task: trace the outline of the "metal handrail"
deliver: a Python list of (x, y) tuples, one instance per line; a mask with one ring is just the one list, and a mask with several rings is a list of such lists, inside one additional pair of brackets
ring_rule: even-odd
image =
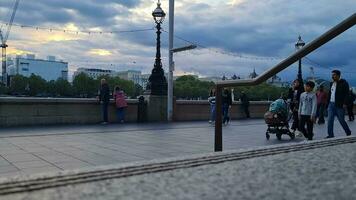
[(285, 69), (297, 61), (330, 41), (356, 24), (356, 12), (349, 17), (319, 37), (312, 41), (302, 48), (296, 52), (290, 55), (290, 56), (262, 74), (254, 79), (244, 80), (236, 80), (220, 81), (216, 83), (216, 110), (215, 133), (215, 140), (214, 151), (222, 151), (223, 147), (222, 140), (222, 106), (220, 106), (222, 103), (222, 92), (223, 88), (229, 87), (244, 86), (252, 86), (260, 84), (266, 81), (273, 76), (278, 73)]

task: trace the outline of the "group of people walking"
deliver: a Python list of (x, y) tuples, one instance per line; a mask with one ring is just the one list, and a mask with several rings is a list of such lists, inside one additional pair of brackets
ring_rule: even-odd
[[(351, 135), (351, 131), (345, 120), (345, 108), (347, 109), (349, 121), (354, 121), (353, 105), (356, 98), (349, 86), (348, 82), (344, 79), (341, 78), (341, 72), (338, 70), (332, 70), (332, 82), (330, 83), (329, 92), (327, 93), (323, 85), (320, 85), (317, 92), (313, 92), (315, 87), (315, 83), (311, 81), (306, 82), (303, 86), (303, 80), (296, 79), (293, 83), (292, 87), (289, 91), (287, 99), (289, 103), (292, 114), (293, 121), (290, 130), (298, 136), (303, 136), (309, 140), (312, 140), (314, 136), (313, 132), (314, 124), (317, 123), (320, 125), (325, 123), (325, 115), (327, 110), (327, 138), (334, 138), (334, 119), (337, 118), (345, 132), (347, 136)], [(222, 96), (222, 104), (223, 124), (228, 124), (230, 120), (229, 111), (232, 104), (232, 99), (230, 91), (224, 88)], [(208, 100), (210, 104), (210, 118), (209, 123), (214, 123), (216, 116), (216, 94), (214, 89), (211, 89)], [(242, 109), (245, 113), (247, 118), (250, 118), (249, 109), (249, 101), (247, 95), (242, 91), (240, 98)]]
[(345, 132), (347, 136), (351, 135), (351, 131), (345, 120), (345, 108), (347, 108), (350, 122), (354, 120), (353, 105), (355, 100), (355, 96), (350, 88), (346, 80), (341, 79), (341, 72), (338, 70), (333, 70), (332, 73), (332, 82), (331, 82), (328, 95), (324, 90), (324, 86), (320, 86), (316, 93), (312, 92), (315, 86), (314, 82), (309, 81), (303, 86), (300, 80), (295, 80), (292, 87), (289, 92), (288, 98), (290, 103), (290, 108), (292, 112), (293, 122), (291, 128), (292, 132), (296, 132), (297, 137), (301, 132), (308, 140), (312, 140), (314, 135), (313, 130), (314, 123), (323, 124), (325, 123), (324, 117), (326, 108), (327, 108), (328, 124), (328, 134), (326, 138), (334, 138), (334, 119), (337, 118)]
[[(232, 101), (233, 101), (231, 93), (228, 89), (224, 89), (223, 91), (222, 98), (222, 104), (223, 124), (227, 125), (230, 121), (230, 115), (229, 113), (232, 105)], [(208, 100), (210, 104), (210, 118), (209, 123), (213, 123), (215, 122), (216, 114), (216, 96), (215, 89), (211, 89)], [(243, 90), (240, 97), (241, 105), (242, 110), (245, 112), (246, 118), (250, 118), (249, 107), (249, 100), (247, 96)]]
[(115, 102), (116, 111), (117, 121), (121, 123), (124, 123), (125, 113), (125, 111), (128, 105), (127, 106), (126, 96), (123, 90), (118, 86), (116, 86), (112, 94), (112, 95), (111, 94), (109, 85), (106, 80), (107, 79), (102, 79), (101, 81), (101, 85), (98, 97), (99, 102), (101, 103), (103, 120), (102, 124), (107, 124), (109, 123), (108, 116), (108, 112), (110, 101), (111, 95), (113, 98)]

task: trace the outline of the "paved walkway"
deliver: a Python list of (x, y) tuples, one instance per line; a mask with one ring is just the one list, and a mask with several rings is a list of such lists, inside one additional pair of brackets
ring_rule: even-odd
[[(96, 166), (146, 160), (212, 152), (213, 150), (214, 127), (204, 122), (186, 122), (182, 123), (162, 124), (140, 124), (68, 126), (37, 127), (0, 129), (0, 177), (7, 177), (17, 175), (27, 175), (45, 172), (54, 172)], [(229, 125), (223, 128), (224, 150), (242, 149), (283, 143), (302, 142), (303, 138), (298, 138), (292, 141), (286, 136), (282, 141), (278, 141), (273, 135), (268, 142), (265, 137), (266, 126), (262, 120), (243, 120), (241, 121), (234, 121)], [(315, 133), (318, 140), (326, 136), (326, 125), (321, 126), (316, 125)], [(336, 136), (344, 135), (337, 121), (336, 124)], [(351, 129), (356, 134), (356, 123), (349, 123)]]

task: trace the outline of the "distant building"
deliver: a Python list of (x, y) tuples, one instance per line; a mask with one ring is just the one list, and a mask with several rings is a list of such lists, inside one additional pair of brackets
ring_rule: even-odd
[(142, 77), (141, 71), (131, 70), (127, 70), (129, 71), (125, 71), (117, 72), (116, 75), (117, 76), (122, 79), (127, 80), (133, 81), (135, 84), (139, 84), (139, 85), (143, 84), (141, 82), (141, 75)]
[(215, 83), (222, 80), (222, 78), (220, 77), (202, 77), (204, 78), (199, 78), (199, 80), (204, 81), (214, 82)]
[(280, 77), (276, 75), (273, 76), (273, 77), (267, 80), (267, 84), (268, 84), (278, 87), (289, 87), (290, 85), (290, 83), (285, 81), (282, 81), (281, 77)]
[(253, 71), (249, 76), (250, 79), (254, 79), (254, 78), (258, 77), (258, 75), (255, 70), (255, 67)]
[(142, 74), (141, 76), (141, 80), (140, 85), (144, 88), (142, 89), (146, 89), (146, 87), (149, 81), (149, 78), (151, 74)]
[(32, 74), (40, 76), (44, 79), (48, 81), (52, 80), (56, 80), (59, 78), (66, 80), (68, 80), (68, 63), (61, 61), (56, 61), (55, 56), (48, 56), (47, 60), (40, 59), (36, 59), (34, 54), (29, 54), (25, 57), (17, 56), (13, 59), (9, 58), (8, 61), (8, 71), (9, 76), (13, 76), (19, 74), (28, 77)]
[(78, 75), (82, 73), (83, 73), (90, 77), (94, 79), (97, 79), (98, 77), (105, 76), (115, 76), (116, 74), (116, 72), (112, 70), (99, 69), (93, 68), (79, 68), (74, 72), (73, 79)]

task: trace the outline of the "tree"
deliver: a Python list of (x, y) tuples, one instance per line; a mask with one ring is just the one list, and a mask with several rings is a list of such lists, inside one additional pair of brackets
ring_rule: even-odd
[(8, 93), (8, 91), (7, 87), (6, 87), (2, 84), (0, 84), (0, 95), (4, 95)]
[(10, 94), (15, 95), (23, 95), (28, 94), (29, 90), (29, 79), (27, 77), (20, 75), (16, 75), (12, 77), (10, 83)]
[(45, 95), (47, 87), (46, 89), (47, 81), (41, 77), (37, 75), (31, 74), (32, 75), (28, 78), (29, 88), (29, 92), (30, 96), (43, 95)]
[(281, 95), (282, 93), (286, 94), (288, 90), (288, 88), (278, 87), (264, 83), (256, 86), (250, 87), (241, 87), (235, 88), (234, 93), (237, 98), (239, 98), (241, 94), (242, 91), (245, 91), (246, 95), (248, 96), (250, 100), (258, 101), (265, 100), (274, 100), (278, 99)]
[(46, 90), (48, 95), (53, 97), (57, 96), (56, 85), (56, 81), (52, 80), (48, 82), (47, 83)]
[(113, 91), (114, 91), (115, 87), (117, 86), (121, 88), (127, 95), (127, 96), (131, 97), (135, 97), (135, 89), (136, 91), (135, 85), (133, 81), (125, 80), (118, 77), (104, 76), (100, 76), (102, 77), (98, 77), (97, 81), (100, 86), (100, 80), (104, 78), (105, 79), (106, 79), (109, 85), (110, 90)]
[(99, 86), (95, 80), (84, 73), (81, 73), (75, 77), (73, 81), (73, 87), (76, 95), (82, 97), (91, 97), (96, 95), (99, 88), (98, 88)]
[(59, 78), (59, 80), (58, 78), (56, 82), (55, 80), (55, 90), (59, 96), (61, 96), (68, 97), (73, 95), (73, 90), (72, 86), (68, 81), (61, 78)]
[(178, 78), (175, 82), (174, 87), (174, 95), (179, 99), (207, 99), (209, 95), (210, 90), (214, 85), (214, 83), (212, 82), (205, 81), (201, 81), (195, 77), (190, 75), (185, 75), (187, 76), (182, 76)]

